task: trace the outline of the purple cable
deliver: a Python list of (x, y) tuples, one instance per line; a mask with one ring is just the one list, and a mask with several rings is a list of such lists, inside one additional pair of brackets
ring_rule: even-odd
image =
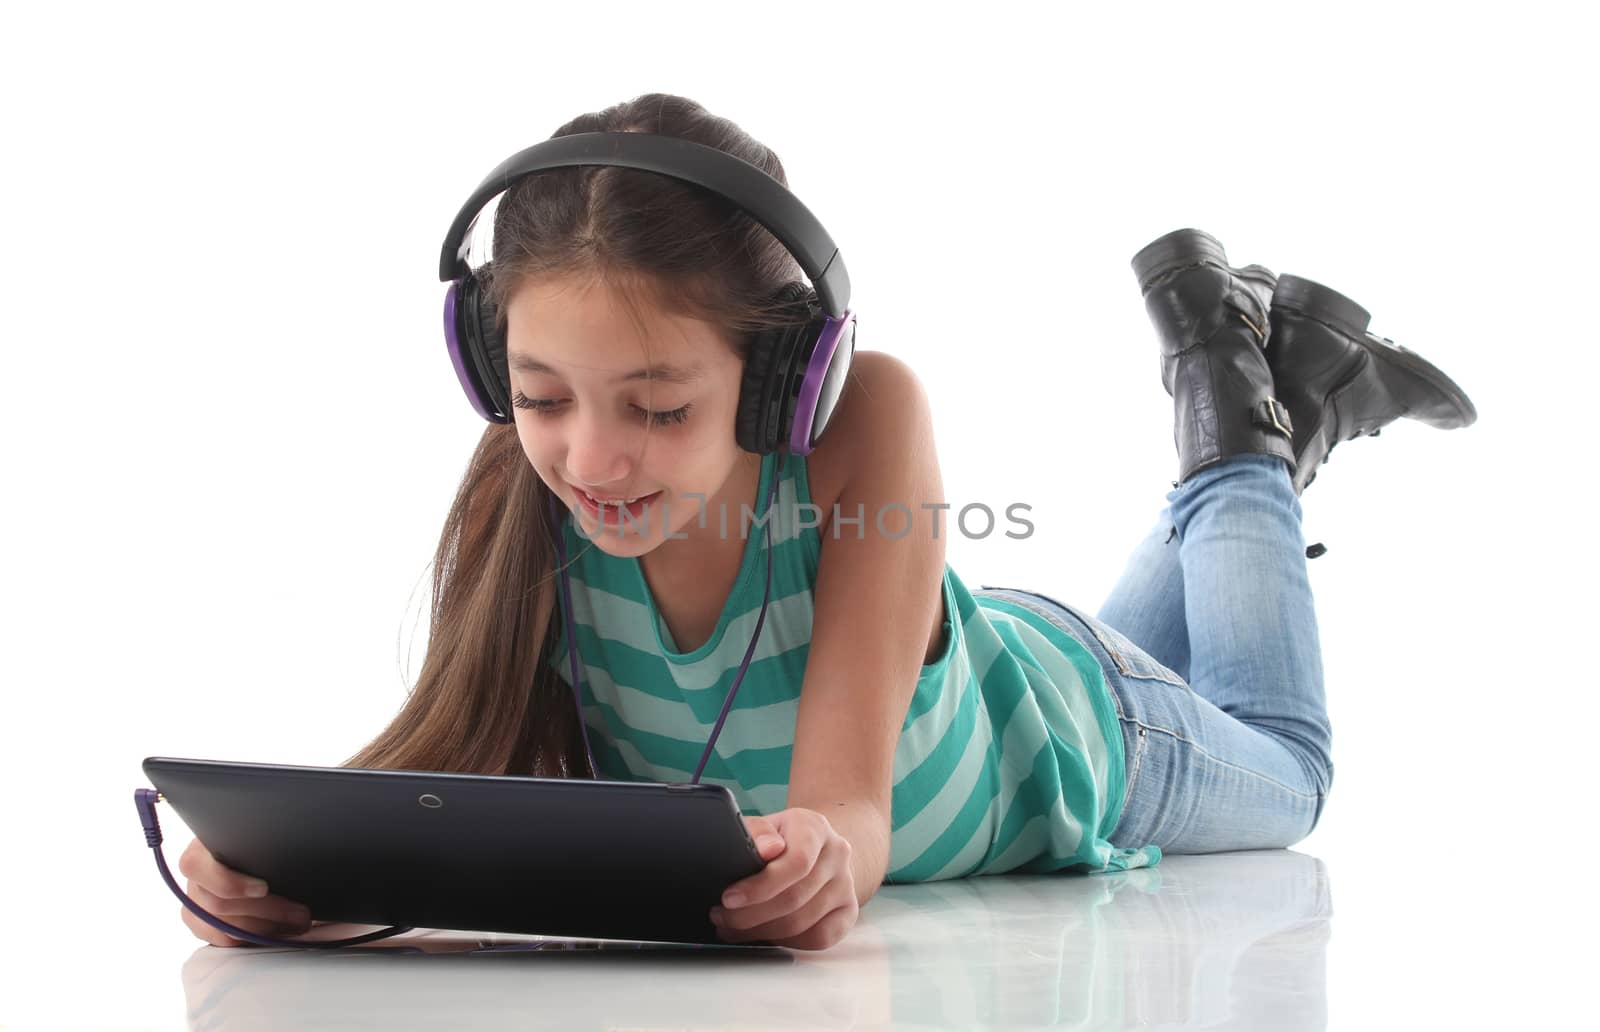
[(764, 526), (766, 542), (766, 582), (762, 607), (758, 615), (758, 620), (735, 680), (722, 708), (710, 739), (691, 779), (691, 784), (697, 784), (716, 740), (719, 735), (750, 661), (762, 628), (770, 594), (772, 567), (771, 516), (777, 485), (787, 464), (787, 453), (774, 474), (769, 489)]
[[(786, 452), (770, 483), (764, 525), (766, 541), (766, 583), (763, 601), (755, 629), (734, 682), (730, 689), (706, 747), (691, 779), (690, 784), (698, 784), (702, 773), (726, 719), (751, 659), (762, 628), (770, 597), (772, 566), (771, 513), (778, 483), (787, 465), (788, 456)], [(560, 511), (556, 504), (556, 497), (553, 492), (549, 495), (551, 512), (558, 518), (555, 532), (563, 602), (563, 614), (572, 678), (574, 700), (591, 770), (598, 779), (598, 769), (591, 750), (581, 706), (577, 657), (577, 644), (572, 625), (570, 591)]]
[(171, 890), (191, 912), (211, 926), (231, 936), (260, 945), (302, 948), (326, 949), (357, 945), (414, 930), (411, 926), (396, 926), (352, 938), (314, 942), (282, 939), (257, 934), (223, 921), (201, 907), (178, 886), (164, 858), (161, 848), (163, 838), (154, 807), (161, 797), (155, 790), (141, 788), (135, 790), (135, 801), (145, 833), (146, 843), (153, 850), (160, 873)]

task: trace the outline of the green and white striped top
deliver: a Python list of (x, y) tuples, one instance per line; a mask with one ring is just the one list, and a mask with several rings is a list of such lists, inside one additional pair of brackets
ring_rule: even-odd
[[(1124, 752), (1118, 720), (1099, 663), (1077, 640), (1024, 607), (989, 597), (976, 598), (946, 563), (944, 649), (920, 674), (895, 750), (888, 882), (921, 882), (1000, 872), (1101, 871), (1151, 866), (1161, 859), (1158, 846), (1118, 849), (1105, 840), (1121, 814), (1125, 782)], [(692, 652), (679, 652), (656, 606), (637, 559), (610, 557), (564, 520), (574, 622), (584, 683), (580, 702), (602, 779), (683, 783), (692, 777), (753, 634), (765, 586), (766, 531), (759, 519), (780, 455), (765, 455), (750, 517), (729, 513), (730, 530), (747, 538), (739, 573), (710, 639)], [(772, 597), (751, 662), (700, 780), (729, 788), (743, 813), (760, 816), (785, 809), (797, 710), (812, 630), (814, 585), (821, 553), (821, 533), (796, 518), (811, 501), (805, 457), (789, 454), (771, 515)], [(563, 621), (558, 648), (548, 662), (570, 682)]]

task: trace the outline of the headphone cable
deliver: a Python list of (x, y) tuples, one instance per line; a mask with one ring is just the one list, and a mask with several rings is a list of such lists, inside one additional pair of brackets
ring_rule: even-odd
[(140, 788), (135, 791), (135, 802), (145, 834), (146, 844), (153, 850), (157, 866), (165, 882), (187, 909), (211, 926), (229, 935), (258, 945), (324, 949), (352, 946), (396, 935), (413, 930), (412, 926), (395, 926), (352, 938), (323, 941), (299, 941), (270, 937), (251, 932), (221, 920), (200, 906), (178, 886), (165, 860), (161, 847), (163, 839), (154, 805), (164, 799), (156, 790)]

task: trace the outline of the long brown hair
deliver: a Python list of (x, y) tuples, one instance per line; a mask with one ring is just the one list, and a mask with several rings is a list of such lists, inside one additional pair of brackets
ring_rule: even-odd
[[(434, 554), (429, 644), (416, 686), (389, 725), (343, 766), (552, 777), (591, 777), (572, 690), (548, 664), (561, 634), (553, 528), (548, 517), (550, 493), (522, 451), (514, 424), (489, 424), (468, 463)], [(776, 300), (782, 288), (801, 279), (799, 266), (780, 242), (739, 208), (699, 187), (654, 173), (605, 165), (545, 171), (523, 179), (502, 196), (494, 217), (492, 260), (478, 273), (504, 327), (507, 302), (521, 286), (536, 277), (598, 277), (624, 294), (720, 326), (742, 359), (751, 333), (795, 318), (795, 309)], [(788, 186), (778, 156), (735, 125), (681, 96), (649, 94), (568, 121), (552, 137), (599, 130), (648, 132), (686, 139), (739, 157)]]

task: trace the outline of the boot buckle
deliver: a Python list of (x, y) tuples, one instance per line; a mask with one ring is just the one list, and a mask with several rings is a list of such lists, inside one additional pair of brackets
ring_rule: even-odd
[(1258, 338), (1258, 342), (1262, 347), (1264, 351), (1267, 346), (1269, 333), (1261, 327), (1256, 324), (1248, 315), (1243, 312), (1236, 312)]
[(1292, 421), (1287, 409), (1275, 397), (1268, 397), (1258, 404), (1251, 412), (1252, 423), (1274, 429), (1283, 434), (1286, 438), (1293, 439)]

